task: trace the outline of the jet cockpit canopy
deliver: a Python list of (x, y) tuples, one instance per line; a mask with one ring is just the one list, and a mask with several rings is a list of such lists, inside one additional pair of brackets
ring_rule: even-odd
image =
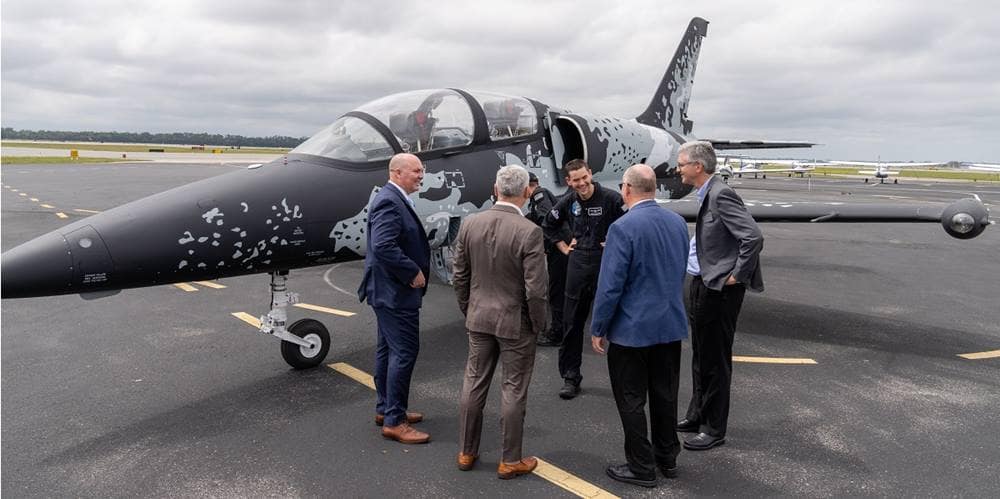
[(476, 136), (477, 121), (475, 117), (481, 109), (490, 142), (535, 134), (538, 129), (538, 118), (534, 107), (528, 99), (484, 92), (470, 92), (471, 100), (458, 91), (447, 89), (428, 89), (395, 94), (367, 103), (342, 117), (296, 148), (290, 153), (315, 155), (348, 162), (369, 162), (385, 160), (396, 151), (416, 153), (460, 147), (472, 144)]

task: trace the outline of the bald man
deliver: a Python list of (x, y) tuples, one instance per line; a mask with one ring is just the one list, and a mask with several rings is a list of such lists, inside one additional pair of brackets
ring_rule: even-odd
[[(625, 171), (620, 192), (629, 211), (610, 226), (599, 274), (592, 323), (592, 348), (599, 354), (606, 354), (612, 390), (624, 429), (626, 463), (608, 466), (606, 472), (612, 479), (646, 487), (656, 487), (656, 468), (668, 478), (676, 477), (676, 458), (680, 451), (680, 443), (674, 428), (676, 423), (681, 341), (687, 337), (687, 323), (683, 299), (683, 288), (688, 250), (687, 225), (678, 214), (660, 207), (655, 203), (656, 177), (648, 165), (637, 164)], [(649, 419), (652, 441), (648, 438), (645, 405), (649, 400)]]
[(378, 332), (374, 378), (377, 394), (375, 423), (382, 426), (382, 437), (408, 444), (427, 443), (430, 435), (409, 426), (424, 419), (420, 413), (407, 412), (410, 381), (419, 348), (419, 311), (426, 288), (426, 277), (429, 273), (430, 249), (424, 228), (408, 196), (419, 190), (425, 170), (420, 160), (412, 154), (397, 154), (389, 161), (389, 181), (372, 199), (367, 224), (368, 234), (363, 278), (357, 294), (361, 302), (367, 300), (376, 315)]

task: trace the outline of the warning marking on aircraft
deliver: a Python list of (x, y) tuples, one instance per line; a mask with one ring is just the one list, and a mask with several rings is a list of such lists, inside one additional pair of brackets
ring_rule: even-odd
[(224, 289), (227, 287), (224, 285), (209, 281), (196, 281), (193, 283), (203, 286), (214, 289)]
[(589, 498), (617, 498), (619, 497), (577, 477), (566, 471), (543, 460), (538, 457), (538, 464), (533, 473), (546, 480), (580, 497)]
[(82, 213), (97, 214), (102, 212), (99, 211), (83, 209), (82, 209), (76, 208), (78, 209), (74, 209), (74, 211)]
[(336, 309), (303, 303), (298, 303), (293, 306), (300, 308), (316, 311), (327, 313), (344, 317), (350, 317), (356, 315), (355, 313)]
[(809, 358), (788, 358), (766, 357), (742, 356), (733, 356), (732, 358), (733, 362), (756, 363), (779, 364), (791, 364), (795, 365), (816, 364), (818, 363), (814, 360)]
[(991, 351), (987, 351), (974, 353), (958, 354), (958, 356), (967, 359), (971, 360), (975, 360), (991, 358), (996, 358), (1000, 357), (1000, 350), (995, 350)]
[(68, 218), (68, 217), (69, 216), (62, 212), (56, 212), (55, 215), (59, 218), (63, 219)]
[(261, 328), (259, 319), (247, 313), (243, 312), (237, 312), (235, 313), (231, 313), (232, 316), (242, 321), (243, 321), (257, 329)]
[[(609, 499), (618, 497), (550, 463), (538, 458), (538, 464), (533, 473), (546, 480), (580, 497), (589, 498)], [(328, 367), (375, 391), (374, 379), (370, 374), (344, 362), (330, 363)]]
[(172, 285), (186, 292), (194, 292), (199, 290), (197, 288), (186, 283), (176, 283)]
[(337, 363), (328, 364), (328, 367), (374, 390), (376, 389), (373, 377), (367, 373), (346, 363), (341, 362)]
[(50, 209), (54, 209), (55, 207), (51, 205), (47, 204), (40, 204), (41, 207)]

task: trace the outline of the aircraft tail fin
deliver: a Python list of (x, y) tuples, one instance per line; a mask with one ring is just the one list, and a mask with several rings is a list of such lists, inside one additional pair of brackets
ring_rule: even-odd
[(695, 16), (691, 21), (647, 109), (636, 118), (639, 123), (657, 127), (684, 135), (690, 134), (693, 123), (687, 119), (687, 110), (690, 99), (698, 57), (700, 52), (702, 38), (707, 35), (708, 21)]

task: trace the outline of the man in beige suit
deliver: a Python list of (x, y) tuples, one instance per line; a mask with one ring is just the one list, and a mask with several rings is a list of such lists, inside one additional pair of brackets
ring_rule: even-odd
[(527, 393), (533, 369), (537, 334), (547, 328), (547, 297), (548, 281), (543, 235), (540, 228), (522, 215), (520, 208), (527, 201), (529, 176), (524, 168), (512, 165), (501, 168), (496, 175), (495, 193), (498, 201), (491, 209), (465, 219), (459, 232), (454, 260), (454, 285), (461, 310), (466, 317), (469, 351), (461, 398), (459, 419), (461, 444), (457, 467), (464, 471), (471, 469), (478, 457), (484, 407), (489, 388), (498, 359), (502, 367), (501, 408), (502, 458), (498, 468), (498, 477), (506, 479), (529, 473), (538, 465), (534, 457), (522, 458), (522, 437)]

